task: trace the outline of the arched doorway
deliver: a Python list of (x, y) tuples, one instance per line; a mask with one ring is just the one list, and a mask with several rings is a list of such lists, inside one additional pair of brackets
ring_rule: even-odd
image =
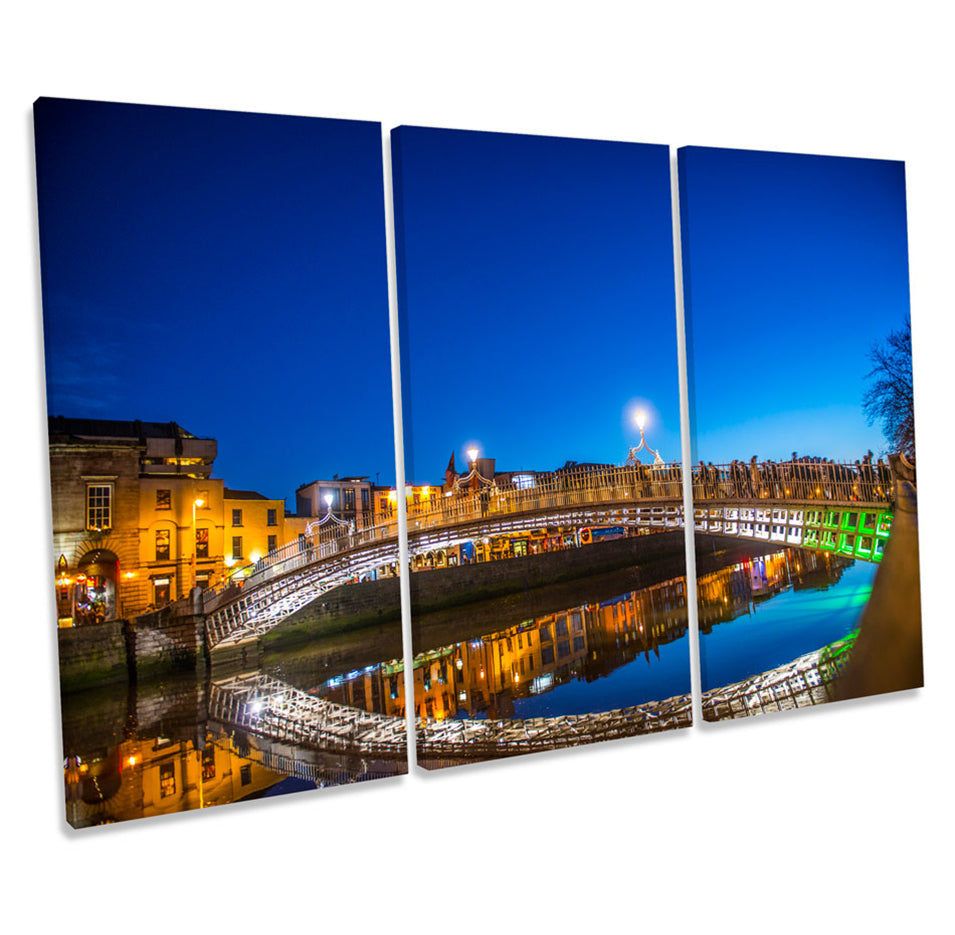
[(91, 623), (114, 619), (116, 614), (117, 577), (119, 560), (115, 553), (107, 549), (94, 549), (83, 555), (78, 562), (78, 574), (76, 580), (75, 605), (76, 624)]

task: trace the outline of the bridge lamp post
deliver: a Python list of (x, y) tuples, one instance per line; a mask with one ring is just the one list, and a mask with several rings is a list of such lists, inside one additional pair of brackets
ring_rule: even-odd
[(197, 508), (201, 508), (205, 502), (203, 498), (194, 498), (192, 505), (193, 550), (192, 553), (192, 576), (193, 588), (197, 587), (197, 516), (196, 512)]
[(636, 454), (642, 450), (646, 451), (654, 456), (654, 464), (659, 465), (663, 463), (658, 451), (650, 448), (645, 439), (645, 429), (647, 422), (647, 418), (644, 410), (638, 410), (635, 415), (635, 421), (640, 433), (640, 441), (638, 445), (630, 449), (627, 462), (630, 466), (636, 464)]
[(326, 504), (327, 508), (327, 513), (330, 514), (331, 512), (331, 506), (333, 499), (333, 494), (329, 492), (325, 494), (323, 498)]

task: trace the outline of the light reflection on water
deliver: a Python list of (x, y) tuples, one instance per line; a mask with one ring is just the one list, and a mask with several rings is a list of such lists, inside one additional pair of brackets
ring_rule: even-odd
[(726, 686), (785, 664), (796, 658), (849, 635), (855, 629), (870, 594), (878, 565), (819, 554), (791, 550), (747, 561), (700, 580), (701, 684), (703, 691)]
[[(606, 711), (686, 694), (690, 687), (684, 578), (677, 578), (600, 601), (583, 603), (521, 622), (506, 621), (498, 631), (466, 634), (467, 623), (457, 625), (454, 639), (416, 656), (414, 676), (416, 711), (426, 718), (532, 718)], [(403, 773), (405, 762), (382, 762), (279, 744), (210, 720), (204, 709), (207, 686), (188, 677), (175, 684), (111, 687), (64, 700), (64, 770), (68, 819), (77, 827), (205, 807), (251, 798)], [(790, 549), (772, 556), (735, 563), (699, 579), (703, 691), (729, 684), (775, 667), (849, 634), (854, 628), (870, 592), (877, 566)], [(329, 656), (305, 657), (297, 686), (331, 701), (400, 718), (404, 716), (404, 681), (401, 660), (372, 662), (376, 640), (356, 633), (357, 658), (329, 677)]]
[[(586, 603), (434, 648), (415, 657), (415, 703), (417, 716), (437, 720), (449, 718), (531, 718), (600, 712), (670, 698), (690, 691), (684, 578), (679, 578), (599, 602)], [(854, 629), (871, 589), (877, 565), (791, 549), (761, 558), (744, 560), (702, 577), (698, 582), (703, 691), (769, 670), (845, 636)], [(365, 706), (375, 697), (380, 712), (404, 715), (403, 667), (399, 659), (327, 681), (312, 691), (344, 704)], [(374, 691), (375, 674), (383, 675), (381, 690)]]

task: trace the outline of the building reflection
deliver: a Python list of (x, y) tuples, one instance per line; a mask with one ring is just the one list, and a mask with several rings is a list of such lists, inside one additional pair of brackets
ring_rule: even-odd
[(756, 605), (786, 590), (823, 590), (837, 583), (846, 569), (853, 564), (852, 560), (822, 552), (788, 549), (773, 554), (749, 559), (707, 575), (701, 576), (698, 582), (698, 610), (700, 633), (709, 634), (715, 626), (750, 614)]
[(68, 822), (77, 828), (174, 813), (232, 803), (265, 791), (287, 778), (284, 774), (263, 765), (260, 752), (252, 740), (234, 734), (217, 736), (207, 732), (202, 742), (160, 737), (148, 739), (129, 738), (114, 746), (68, 755), (64, 765)]
[[(588, 603), (518, 623), (514, 626), (419, 654), (414, 663), (415, 713), (417, 717), (440, 721), (447, 718), (513, 718), (515, 699), (544, 693), (573, 680), (590, 681), (603, 677), (640, 656), (659, 656), (659, 647), (687, 634), (685, 582), (680, 578), (598, 603)], [(313, 692), (336, 702), (399, 717), (405, 714), (403, 662), (396, 660), (331, 680)]]
[[(687, 631), (685, 581), (682, 577), (598, 603), (588, 603), (518, 623), (511, 627), (417, 654), (414, 664), (415, 716), (438, 721), (449, 718), (512, 718), (515, 700), (547, 692), (574, 680), (592, 682), (643, 656), (649, 662), (660, 656), (660, 647), (683, 637)], [(700, 630), (707, 634), (717, 625), (750, 614), (755, 605), (787, 590), (824, 589), (836, 584), (851, 561), (837, 556), (791, 549), (749, 559), (698, 579)], [(337, 703), (397, 717), (405, 716), (404, 673), (400, 659), (337, 676), (312, 692)]]

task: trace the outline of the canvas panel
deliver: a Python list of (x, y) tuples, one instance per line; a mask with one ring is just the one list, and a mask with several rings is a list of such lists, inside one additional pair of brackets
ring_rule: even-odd
[(668, 150), (665, 146), (402, 127), (392, 132), (406, 480), (408, 518), (418, 764), (429, 769), (681, 727), (691, 722), (680, 467), (679, 405)]
[(706, 721), (732, 718), (921, 686), (922, 670), (911, 343), (908, 284), (904, 164), (891, 161), (689, 147), (679, 150), (680, 204), (687, 332), (697, 562), (716, 565), (698, 575), (703, 711)]
[(396, 581), (397, 529), (376, 511), (376, 489), (394, 481), (394, 463), (380, 125), (374, 123), (44, 99), (34, 106), (53, 518), (52, 584), (56, 592), (62, 702), (67, 818), (77, 828), (406, 772), (404, 713), (395, 707), (388, 671), (402, 655)]

